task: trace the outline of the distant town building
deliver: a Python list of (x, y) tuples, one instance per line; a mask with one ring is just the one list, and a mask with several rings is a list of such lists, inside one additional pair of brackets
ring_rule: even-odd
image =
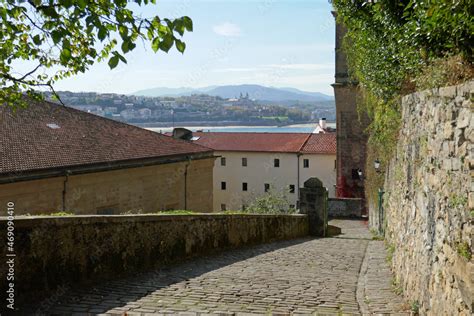
[(336, 135), (332, 133), (321, 134), (303, 133), (236, 133), (214, 132), (194, 132), (189, 138), (193, 143), (205, 146), (215, 150), (215, 155), (219, 157), (215, 162), (214, 169), (214, 211), (227, 210), (241, 210), (253, 200), (267, 191), (274, 190), (285, 194), (293, 207), (297, 207), (299, 189), (309, 177), (318, 177), (328, 189), (329, 196), (333, 197), (335, 193), (334, 187), (336, 182)]
[(77, 214), (118, 214), (126, 212), (156, 212), (161, 210), (186, 209), (207, 212), (213, 209), (213, 171), (214, 159), (213, 150), (199, 145), (175, 139), (143, 129), (52, 103), (31, 101), (29, 107), (13, 110), (7, 106), (0, 106), (0, 204), (15, 203), (15, 214), (49, 214), (55, 212), (71, 212)]

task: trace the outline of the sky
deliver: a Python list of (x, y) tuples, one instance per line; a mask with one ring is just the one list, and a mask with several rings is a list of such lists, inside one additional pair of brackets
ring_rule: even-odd
[(246, 84), (257, 84), (276, 87), (288, 87), (334, 95), (330, 85), (334, 80), (334, 19), (331, 13), (331, 6), (328, 0), (249, 0), (237, 1), (223, 0), (217, 1), (185, 0), (163, 1), (157, 0), (157, 4), (136, 9), (144, 16), (148, 17), (156, 15), (170, 18), (186, 15), (193, 19), (194, 31), (186, 34), (183, 39), (187, 46), (183, 55), (174, 48), (167, 54), (160, 51), (155, 54), (148, 44), (139, 43), (134, 51), (126, 55), (128, 63), (111, 70), (105, 62), (92, 66), (86, 73), (55, 83), (56, 90), (109, 92), (128, 94), (139, 90), (158, 87), (176, 88), (181, 87), (201, 87), (219, 85)]

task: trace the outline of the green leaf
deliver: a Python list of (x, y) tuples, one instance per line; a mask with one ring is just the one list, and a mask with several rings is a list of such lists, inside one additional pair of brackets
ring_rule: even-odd
[(98, 36), (99, 40), (103, 41), (106, 37), (108, 32), (106, 28), (105, 27), (101, 27), (98, 32)]
[(78, 8), (85, 9), (87, 5), (87, 0), (77, 0), (77, 5), (80, 7)]
[(42, 41), (41, 37), (39, 36), (41, 35), (35, 35), (33, 38), (33, 42), (37, 45), (41, 45)]
[(119, 28), (119, 33), (121, 37), (121, 38), (125, 40), (128, 36), (128, 28), (122, 25), (120, 25)]
[(119, 57), (116, 55), (113, 56), (109, 59), (108, 64), (110, 68), (110, 69), (114, 69), (118, 64), (119, 60)]
[(63, 0), (59, 1), (67, 8), (70, 8), (72, 6), (73, 2), (73, 0)]
[(174, 25), (175, 29), (181, 36), (183, 35), (185, 30), (185, 26), (183, 21), (182, 19), (178, 19), (174, 21)]
[(179, 52), (184, 53), (185, 47), (186, 49), (186, 44), (180, 40), (179, 39), (175, 39), (175, 41), (176, 47)]
[(160, 39), (161, 38), (157, 37), (153, 39), (152, 44), (152, 48), (155, 53), (159, 50), (160, 46)]
[(130, 49), (129, 48), (129, 43), (131, 42), (127, 41), (123, 41), (122, 45), (121, 46), (122, 51), (123, 53), (127, 53)]
[(54, 18), (60, 17), (59, 16), (54, 7), (50, 6), (45, 6), (47, 7), (42, 8), (42, 12), (47, 16)]
[(193, 24), (192, 19), (187, 16), (185, 16), (181, 19), (183, 19), (183, 23), (187, 31), (188, 31), (192, 32), (193, 30)]
[(174, 41), (174, 40), (173, 36), (169, 35), (166, 35), (161, 42), (160, 47), (159, 47), (162, 51), (167, 52), (168, 52), (173, 45)]
[(61, 51), (60, 56), (60, 60), (62, 64), (67, 64), (71, 57), (71, 51), (69, 49), (65, 48)]
[(117, 52), (112, 53), (116, 56), (118, 56), (118, 57), (120, 60), (121, 61), (124, 63), (127, 63), (127, 61), (124, 56), (123, 56)]

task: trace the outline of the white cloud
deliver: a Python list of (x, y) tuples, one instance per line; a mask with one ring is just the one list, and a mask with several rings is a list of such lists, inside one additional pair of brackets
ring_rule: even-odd
[(257, 71), (260, 69), (258, 68), (219, 68), (212, 70), (215, 72), (250, 72)]
[(335, 65), (331, 64), (293, 64), (289, 63), (287, 64), (274, 64), (266, 65), (267, 67), (283, 69), (298, 70), (322, 70), (333, 69)]
[(216, 34), (227, 37), (238, 37), (242, 35), (241, 28), (237, 25), (229, 22), (226, 22), (221, 24), (213, 26), (213, 30)]

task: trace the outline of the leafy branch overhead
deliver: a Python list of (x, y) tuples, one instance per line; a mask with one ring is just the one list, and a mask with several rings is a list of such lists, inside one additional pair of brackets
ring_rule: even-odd
[[(20, 97), (23, 91), (35, 96), (35, 89), (42, 86), (52, 88), (56, 81), (85, 71), (96, 62), (106, 61), (112, 70), (120, 63), (127, 63), (125, 55), (136, 48), (137, 42), (148, 43), (154, 52), (162, 51), (167, 52), (174, 46), (182, 54), (187, 46), (181, 39), (185, 32), (194, 30), (192, 20), (186, 16), (174, 19), (161, 18), (157, 16), (150, 18), (144, 18), (135, 14), (127, 6), (130, 2), (123, 0), (0, 0), (0, 85), (0, 103), (12, 103)], [(32, 65), (30, 70), (21, 74), (14, 72), (14, 65), (24, 61)], [(133, 0), (132, 2), (139, 6), (155, 4), (156, 0)]]

